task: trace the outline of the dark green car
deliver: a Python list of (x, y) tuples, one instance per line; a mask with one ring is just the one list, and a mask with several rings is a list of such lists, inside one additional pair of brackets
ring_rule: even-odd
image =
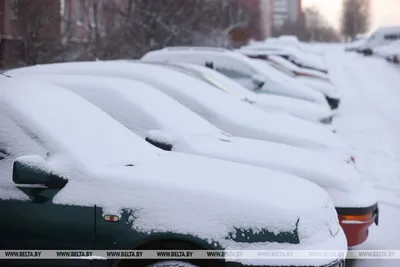
[[(149, 144), (91, 104), (73, 93), (55, 86), (0, 77), (0, 251), (15, 250), (221, 250), (257, 249), (264, 250), (285, 248), (294, 250), (316, 248), (311, 241), (318, 238), (318, 249), (346, 250), (346, 240), (337, 220), (332, 202), (322, 189), (299, 178), (260, 168), (212, 159), (171, 152), (167, 153)], [(1, 260), (0, 266), (111, 266), (149, 266), (156, 262), (164, 262), (160, 266), (169, 266), (168, 259), (136, 260), (113, 259), (101, 260), (60, 260), (27, 259), (23, 260)], [(237, 260), (180, 260), (179, 267), (184, 262), (192, 262), (200, 266), (242, 266), (250, 261)], [(341, 260), (326, 259), (325, 266), (339, 266)], [(283, 259), (282, 265), (304, 264), (298, 261)], [(261, 266), (271, 266), (269, 259), (255, 262)], [(338, 234), (331, 236), (330, 230), (339, 226)]]

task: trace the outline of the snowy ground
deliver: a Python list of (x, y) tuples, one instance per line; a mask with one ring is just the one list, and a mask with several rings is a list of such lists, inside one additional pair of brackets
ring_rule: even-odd
[[(378, 227), (373, 226), (368, 241), (361, 245), (359, 249), (385, 249), (400, 250), (400, 144), (400, 68), (380, 58), (367, 58), (354, 53), (344, 53), (342, 47), (336, 46), (324, 46), (326, 60), (329, 68), (332, 81), (340, 88), (343, 98), (341, 109), (335, 122), (338, 134), (352, 146), (356, 149), (357, 161), (360, 171), (364, 173), (366, 179), (373, 183), (378, 193), (380, 209), (380, 223)], [(387, 267), (400, 266), (400, 260), (360, 260), (353, 263), (353, 267)]]

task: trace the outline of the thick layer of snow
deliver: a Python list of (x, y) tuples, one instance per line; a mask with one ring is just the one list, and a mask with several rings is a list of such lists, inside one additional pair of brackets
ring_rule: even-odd
[(300, 76), (296, 78), (296, 80), (303, 84), (308, 86), (320, 92), (329, 97), (337, 99), (340, 99), (340, 94), (335, 86), (330, 82), (322, 80), (315, 79), (308, 77), (302, 76)]
[(238, 136), (282, 143), (336, 154), (347, 160), (350, 153), (349, 147), (336, 135), (324, 127), (284, 114), (269, 114), (231, 97), (207, 84), (187, 75), (159, 66), (143, 63), (99, 62), (82, 62), (76, 63), (53, 64), (23, 68), (8, 72), (9, 75), (20, 73), (59, 73), (103, 75), (141, 80), (151, 84), (192, 110), (222, 130)]
[(199, 72), (200, 72), (204, 79), (208, 81), (215, 86), (241, 99), (250, 100), (256, 106), (268, 112), (284, 112), (294, 116), (315, 122), (320, 122), (320, 120), (329, 118), (333, 116), (331, 110), (325, 105), (321, 105), (299, 99), (276, 95), (268, 94), (258, 94), (248, 90), (233, 80), (211, 69), (197, 65), (184, 63), (176, 63)]
[(282, 80), (277, 79), (275, 74), (273, 74), (264, 66), (257, 64), (252, 60), (240, 53), (229, 51), (181, 51), (177, 52), (173, 51), (158, 50), (156, 51), (152, 51), (144, 55), (141, 60), (144, 61), (162, 61), (183, 62), (204, 65), (205, 62), (210, 61), (214, 62), (217, 68), (224, 68), (229, 69), (230, 66), (234, 65), (236, 69), (241, 69), (242, 75), (244, 77), (231, 77), (244, 86), (252, 90), (258, 89), (252, 80), (253, 76), (257, 75), (262, 77), (267, 80), (263, 88), (265, 90), (271, 93), (293, 97), (313, 102), (326, 104), (325, 100), (322, 95), (307, 87), (300, 84), (296, 86), (293, 84), (282, 83)]
[[(261, 90), (270, 93), (278, 94), (279, 95), (294, 96), (301, 99), (314, 102), (323, 105), (327, 105), (326, 98), (325, 100), (324, 95), (309, 87), (300, 83), (294, 78), (289, 76), (270, 65), (269, 63), (263, 60), (257, 59), (250, 59), (253, 63), (261, 73), (265, 75), (269, 78), (266, 83)], [(307, 97), (303, 96), (306, 92)]]
[(350, 43), (346, 45), (346, 50), (351, 51), (356, 51), (363, 48), (366, 44), (367, 40), (365, 39), (359, 39), (361, 40), (357, 40)]
[(329, 80), (329, 76), (326, 74), (310, 69), (302, 68), (294, 64), (290, 61), (282, 57), (275, 55), (270, 55), (269, 56), (267, 52), (264, 54), (268, 55), (268, 61), (270, 61), (287, 69), (294, 73), (303, 73), (326, 80)]
[[(400, 132), (400, 108), (399, 104), (400, 98), (400, 93), (398, 89), (400, 82), (400, 72), (398, 68), (378, 58), (368, 58), (355, 54), (344, 53), (341, 46), (326, 46), (327, 57), (330, 67), (331, 77), (342, 91), (343, 97), (343, 102), (340, 109), (340, 115), (335, 122), (340, 136), (348, 141), (355, 149), (358, 168), (364, 173), (367, 180), (374, 184), (378, 194), (380, 213), (380, 221), (379, 226), (370, 228), (370, 236), (364, 244), (360, 245), (358, 249), (379, 250), (395, 250), (400, 249), (400, 233), (398, 229), (398, 223), (400, 219), (400, 144), (399, 140)], [(353, 267), (391, 267), (400, 265), (400, 260), (375, 259), (377, 260), (357, 260), (353, 263)]]
[(400, 56), (400, 40), (391, 43), (387, 45), (378, 47), (373, 49), (374, 54), (376, 54), (383, 57), (388, 57), (396, 55)]
[(319, 55), (302, 51), (296, 47), (289, 45), (285, 45), (281, 43), (267, 42), (262, 43), (254, 44), (240, 48), (243, 49), (248, 49), (269, 50), (276, 51), (280, 55), (289, 56), (291, 60), (295, 61), (297, 65), (298, 64), (307, 67), (313, 68), (318, 70), (327, 71), (326, 63), (324, 59)]
[[(308, 180), (324, 188), (332, 198), (336, 207), (369, 207), (377, 202), (372, 189), (362, 181), (361, 174), (356, 171), (353, 166), (333, 157), (306, 149), (249, 139), (229, 137), (221, 135), (221, 131), (202, 119), (197, 115), (169, 97), (145, 84), (121, 79), (71, 75), (16, 75), (20, 78), (37, 79), (46, 82), (50, 82), (69, 89), (97, 105), (131, 130), (143, 138), (150, 137), (173, 145), (173, 151), (189, 153), (270, 168), (275, 170), (293, 174)], [(165, 136), (172, 136), (166, 140)]]
[(280, 80), (282, 84), (286, 84), (290, 86), (299, 90), (308, 90), (311, 88), (315, 90), (322, 95), (326, 95), (335, 98), (339, 98), (337, 90), (331, 83), (326, 81), (314, 79), (307, 77), (298, 77), (294, 78), (294, 77), (287, 74), (274, 67), (274, 63), (259, 59), (253, 59), (258, 65), (263, 67), (267, 66), (269, 73), (273, 73), (273, 77)]
[[(297, 177), (250, 166), (171, 152), (163, 153), (150, 145), (96, 107), (74, 94), (56, 86), (15, 79), (1, 79), (0, 108), (25, 127), (24, 132), (29, 131), (47, 148), (50, 156), (47, 161), (52, 168), (62, 173), (70, 181), (53, 199), (54, 204), (69, 205), (98, 206), (108, 211), (132, 210), (131, 221), (133, 229), (142, 232), (172, 232), (195, 235), (213, 242), (218, 242), (224, 247), (240, 249), (242, 245), (226, 239), (227, 235), (234, 227), (258, 231), (264, 228), (274, 232), (294, 229), (299, 218), (299, 236), (305, 245), (316, 242), (324, 244), (328, 249), (345, 249), (346, 241), (340, 228), (334, 239), (330, 233), (339, 227), (333, 204), (327, 194), (317, 186)], [(285, 247), (298, 250), (302, 245), (278, 245), (266, 242), (253, 244), (254, 249), (270, 249)], [(283, 194), (291, 197), (282, 199)], [(58, 158), (57, 164), (51, 159)]]
[(270, 110), (273, 111), (284, 111), (294, 116), (311, 121), (318, 122), (323, 119), (327, 119), (333, 116), (333, 114), (330, 108), (324, 105), (321, 105), (298, 99), (288, 97), (272, 95), (262, 94), (258, 94), (256, 97), (257, 100), (255, 104), (256, 106), (260, 107), (266, 111)]

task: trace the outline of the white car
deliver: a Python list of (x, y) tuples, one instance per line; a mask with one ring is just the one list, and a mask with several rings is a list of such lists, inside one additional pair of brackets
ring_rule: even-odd
[(322, 126), (284, 114), (268, 113), (232, 97), (208, 84), (190, 76), (165, 67), (147, 63), (101, 62), (76, 62), (74, 63), (63, 63), (31, 66), (17, 69), (6, 72), (7, 75), (37, 73), (83, 74), (101, 76), (110, 76), (140, 80), (155, 86), (159, 90), (169, 95), (219, 128), (236, 136), (244, 137), (275, 142), (332, 153), (347, 161), (351, 159), (353, 155), (348, 145), (341, 140), (338, 136)]
[(284, 57), (289, 60), (296, 65), (303, 68), (310, 69), (321, 72), (327, 74), (328, 70), (325, 61), (321, 55), (316, 54), (303, 51), (296, 47), (275, 42), (263, 42), (265, 43), (254, 44), (246, 46), (241, 47), (240, 50), (249, 50), (268, 51), (277, 55)]
[[(53, 249), (77, 248), (77, 241), (85, 241), (93, 247), (94, 241), (101, 242), (102, 249), (135, 249), (150, 242), (159, 249), (172, 250), (179, 242), (181, 250), (192, 248), (234, 250), (320, 249), (347, 251), (346, 239), (341, 228), (331, 199), (321, 188), (298, 177), (251, 166), (173, 152), (165, 152), (149, 144), (95, 106), (68, 90), (53, 85), (0, 77), (0, 130), (2, 154), (0, 158), (0, 207), (4, 218), (0, 232), (3, 237), (26, 233), (19, 236), (19, 240), (24, 240), (23, 236), (37, 236), (37, 240), (42, 240), (35, 232), (49, 225), (56, 234), (46, 236), (46, 241), (53, 241)], [(225, 260), (246, 265), (329, 265), (333, 262), (339, 266), (341, 259), (306, 260), (280, 259), (270, 260), (231, 258)], [(31, 239), (21, 243), (15, 243), (14, 249), (31, 249)], [(65, 231), (65, 225), (79, 233), (71, 239), (71, 231)], [(198, 266), (209, 266), (208, 262), (203, 262)], [(102, 227), (93, 228), (96, 224)], [(5, 247), (6, 242), (0, 242)]]
[(141, 61), (179, 62), (196, 64), (203, 66), (208, 66), (214, 69), (239, 83), (245, 87), (254, 91), (286, 96), (304, 100), (324, 105), (327, 105), (326, 100), (322, 94), (308, 87), (294, 81), (284, 82), (276, 77), (276, 74), (271, 73), (268, 68), (256, 64), (249, 58), (239, 53), (223, 49), (218, 48), (178, 47), (170, 47), (159, 50), (149, 52), (142, 57)]
[(385, 26), (379, 28), (360, 46), (358, 50), (366, 55), (372, 55), (374, 51), (374, 49), (380, 46), (388, 45), (389, 44), (396, 41), (400, 40), (400, 26)]
[(227, 93), (237, 98), (254, 105), (267, 112), (283, 112), (299, 118), (314, 122), (331, 125), (333, 118), (332, 111), (327, 107), (302, 100), (288, 97), (268, 94), (258, 94), (248, 90), (233, 80), (212, 69), (198, 65), (186, 63), (168, 63), (156, 62), (153, 64), (159, 64), (170, 67), (202, 80)]

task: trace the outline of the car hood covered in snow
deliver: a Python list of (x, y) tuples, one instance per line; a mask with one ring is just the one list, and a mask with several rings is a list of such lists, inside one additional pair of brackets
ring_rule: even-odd
[[(191, 138), (187, 143), (182, 144), (183, 148), (178, 142), (175, 146), (176, 150), (185, 151), (191, 150), (195, 154), (225, 159), (237, 162), (260, 166), (275, 170), (293, 174), (308, 180), (324, 188), (332, 198), (336, 207), (368, 207), (378, 202), (373, 189), (367, 182), (363, 181), (362, 176), (352, 165), (348, 164), (337, 158), (321, 153), (285, 145), (268, 142), (261, 142), (257, 140), (234, 137), (222, 136), (211, 137), (209, 136)], [(188, 142), (191, 147), (184, 147)]]
[[(54, 197), (53, 203), (86, 206), (96, 205), (103, 208), (104, 212), (111, 211), (116, 212), (129, 209), (132, 213), (132, 229), (142, 232), (172, 232), (195, 235), (211, 242), (219, 242), (221, 246), (231, 249), (245, 248), (247, 244), (234, 242), (236, 231), (250, 229), (255, 233), (266, 231), (277, 234), (281, 232), (297, 232), (300, 243), (315, 249), (314, 245), (327, 249), (345, 249), (346, 240), (339, 226), (333, 204), (326, 193), (317, 186), (300, 178), (261, 168), (172, 152), (166, 153), (150, 145), (96, 107), (78, 96), (59, 87), (8, 78), (0, 78), (0, 108), (21, 124), (47, 147), (51, 148), (48, 164), (59, 174), (68, 180), (68, 185)], [(297, 245), (270, 243), (266, 241), (248, 245), (249, 247), (262, 249), (299, 247)]]
[(327, 81), (319, 80), (308, 77), (301, 76), (296, 78), (299, 82), (312, 88), (318, 91), (331, 98), (337, 99), (341, 98), (340, 94), (336, 87), (331, 83)]
[(311, 121), (317, 122), (321, 122), (323, 120), (329, 120), (333, 117), (333, 113), (327, 106), (314, 103), (298, 99), (287, 97), (274, 95), (260, 94), (255, 96), (255, 105), (267, 111), (285, 111), (294, 116)]
[(80, 63), (68, 63), (41, 65), (23, 68), (7, 72), (8, 75), (28, 73), (63, 73), (97, 75), (103, 75), (141, 80), (154, 86), (159, 90), (170, 96), (198, 114), (219, 128), (237, 136), (252, 138), (282, 143), (302, 147), (340, 153), (342, 157), (348, 158), (349, 148), (338, 136), (321, 126), (284, 114), (268, 114), (248, 104), (233, 98), (207, 84), (187, 75), (159, 66), (143, 63), (99, 62), (82, 62)]

